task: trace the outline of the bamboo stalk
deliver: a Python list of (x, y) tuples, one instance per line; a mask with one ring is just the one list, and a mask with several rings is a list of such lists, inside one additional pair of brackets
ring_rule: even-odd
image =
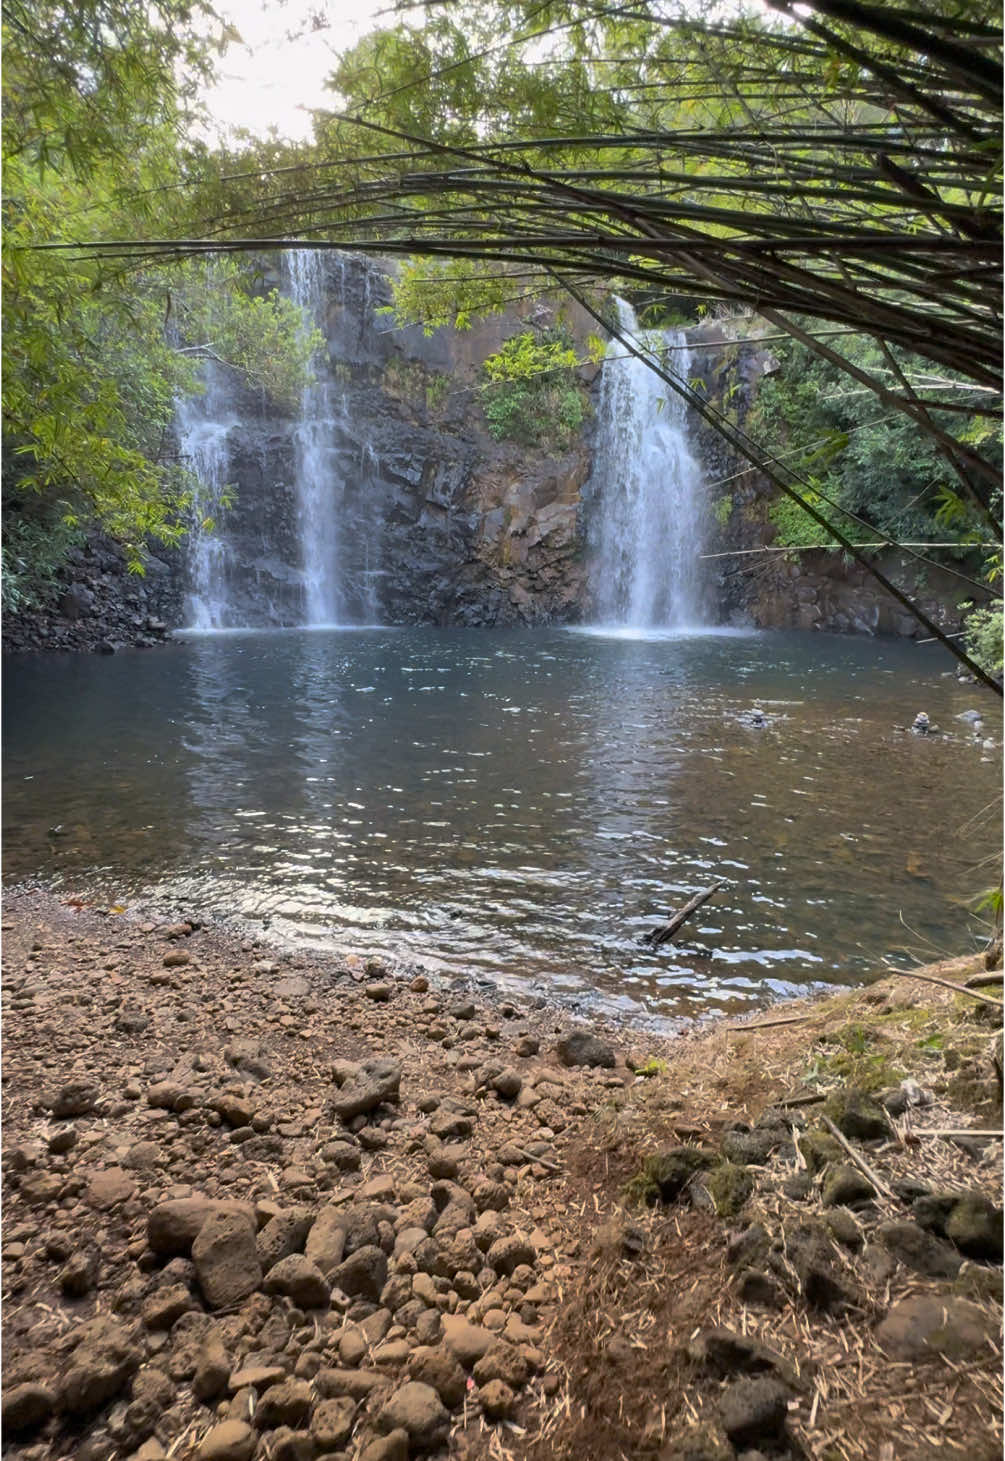
[(883, 1195), (893, 1202), (897, 1201), (896, 1195), (879, 1176), (868, 1162), (851, 1145), (831, 1119), (822, 1113), (821, 1121), (846, 1152), (853, 1162), (867, 1178), (879, 1194)]

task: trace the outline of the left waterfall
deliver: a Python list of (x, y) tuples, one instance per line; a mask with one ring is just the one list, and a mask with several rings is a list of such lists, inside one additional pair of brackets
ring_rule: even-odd
[(176, 418), (181, 456), (199, 481), (194, 497), (188, 543), (188, 591), (185, 598), (185, 622), (193, 628), (204, 630), (238, 627), (230, 601), (229, 588), (233, 555), (226, 535), (220, 529), (220, 516), (226, 509), (230, 455), (229, 439), (238, 421), (218, 367), (209, 361), (205, 368), (205, 394), (186, 398), (178, 403)]
[(360, 446), (359, 399), (366, 373), (356, 357), (367, 348), (373, 311), (365, 289), (368, 272), (358, 261), (304, 249), (285, 255), (269, 278), (302, 310), (304, 331), (319, 328), (323, 341), (312, 363), (312, 377), (291, 412), (279, 406), (221, 362), (205, 362), (203, 394), (178, 402), (176, 424), (180, 455), (197, 480), (185, 552), (185, 624), (199, 630), (336, 625), (377, 619), (372, 568), (379, 567), (379, 513), (371, 487), (372, 464)]

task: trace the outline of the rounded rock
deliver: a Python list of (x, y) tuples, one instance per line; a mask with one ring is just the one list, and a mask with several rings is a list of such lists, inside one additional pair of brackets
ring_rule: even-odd
[(251, 1461), (258, 1439), (256, 1432), (247, 1424), (238, 1420), (225, 1420), (211, 1429), (200, 1444), (197, 1454), (201, 1461)]
[(405, 1430), (411, 1446), (419, 1450), (432, 1450), (445, 1440), (450, 1426), (449, 1415), (432, 1386), (415, 1381), (408, 1381), (394, 1392), (379, 1413), (378, 1423), (383, 1431)]

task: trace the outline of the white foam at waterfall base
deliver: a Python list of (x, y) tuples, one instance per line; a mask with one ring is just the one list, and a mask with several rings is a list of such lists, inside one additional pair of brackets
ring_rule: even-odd
[[(315, 379), (302, 391), (300, 417), (295, 433), (297, 514), (304, 576), (304, 627), (338, 626), (345, 616), (340, 590), (338, 520), (343, 490), (334, 438), (336, 414), (345, 408), (324, 360), (315, 364)], [(324, 255), (318, 250), (293, 250), (286, 256), (290, 296), (301, 306), (309, 320), (323, 330), (327, 291)], [(344, 271), (344, 265), (336, 254), (335, 266)]]
[[(685, 402), (642, 360), (628, 353), (619, 339), (612, 339), (603, 365), (592, 489), (598, 505), (594, 528), (593, 593), (596, 619), (601, 626), (631, 631), (692, 630), (704, 627), (700, 562), (704, 517), (701, 471), (688, 442)], [(672, 347), (662, 359), (669, 371), (687, 380), (690, 374), (690, 354), (682, 331), (640, 333), (632, 307), (618, 299), (620, 330), (644, 347)]]
[(193, 629), (208, 631), (233, 627), (228, 594), (228, 571), (232, 554), (220, 525), (228, 492), (229, 434), (238, 423), (219, 371), (210, 361), (205, 366), (204, 393), (179, 400), (176, 411), (181, 456), (196, 478), (188, 545), (188, 567), (189, 589), (185, 601), (185, 622)]

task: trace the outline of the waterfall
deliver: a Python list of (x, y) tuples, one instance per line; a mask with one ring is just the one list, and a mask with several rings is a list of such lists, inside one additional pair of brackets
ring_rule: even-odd
[[(612, 338), (603, 367), (598, 415), (598, 441), (592, 477), (592, 492), (598, 507), (594, 530), (594, 602), (600, 623), (636, 628), (693, 627), (703, 622), (698, 556), (701, 550), (703, 507), (700, 469), (688, 446), (684, 402), (641, 360), (628, 354), (620, 341)], [(682, 331), (639, 334), (636, 318), (628, 303), (617, 301), (621, 331), (651, 348), (674, 347), (666, 360), (670, 372), (689, 378), (690, 357)]]
[[(345, 404), (325, 360), (317, 363), (317, 377), (302, 392), (300, 418), (294, 436), (297, 510), (304, 579), (304, 624), (311, 626), (340, 623), (345, 617), (340, 587), (338, 517), (344, 486), (339, 473), (334, 431), (338, 417), (345, 415)], [(304, 309), (307, 318), (324, 332), (327, 292), (324, 252), (302, 248), (287, 255), (291, 298)], [(345, 273), (339, 254), (337, 267)]]
[(219, 525), (228, 503), (229, 434), (238, 423), (218, 368), (209, 361), (205, 368), (205, 393), (179, 400), (176, 410), (180, 455), (197, 478), (188, 541), (188, 567), (189, 589), (185, 602), (186, 622), (195, 629), (214, 629), (235, 627), (228, 592), (232, 553), (227, 539)]

